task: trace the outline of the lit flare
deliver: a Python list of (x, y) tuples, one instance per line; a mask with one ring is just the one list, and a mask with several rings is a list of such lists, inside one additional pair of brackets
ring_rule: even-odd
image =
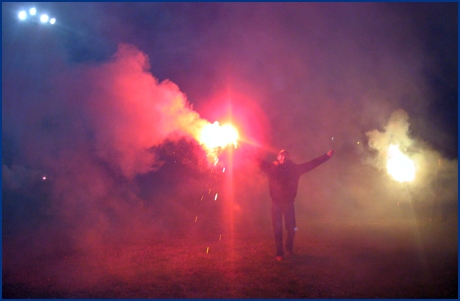
[(401, 182), (412, 182), (415, 178), (415, 172), (416, 170), (414, 162), (407, 156), (402, 153), (396, 145), (390, 145), (388, 152), (388, 158), (386, 166), (388, 172), (396, 181)]
[(209, 124), (204, 127), (200, 133), (199, 142), (203, 145), (209, 150), (213, 150), (219, 147), (225, 148), (226, 146), (233, 145), (236, 147), (237, 143), (239, 137), (238, 132), (231, 124), (227, 124), (220, 126), (218, 120), (212, 124)]

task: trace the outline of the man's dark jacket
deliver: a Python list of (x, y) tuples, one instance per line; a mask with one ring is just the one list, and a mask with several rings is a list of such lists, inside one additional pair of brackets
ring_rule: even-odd
[(264, 161), (260, 161), (260, 168), (268, 175), (270, 195), (274, 203), (293, 203), (297, 194), (299, 180), (301, 175), (315, 168), (331, 158), (326, 154), (307, 162), (300, 164), (296, 164), (289, 160), (285, 161), (285, 163), (281, 164), (276, 160), (271, 163)]

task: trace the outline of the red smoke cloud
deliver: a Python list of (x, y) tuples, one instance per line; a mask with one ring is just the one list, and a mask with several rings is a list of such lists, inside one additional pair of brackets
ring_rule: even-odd
[(148, 57), (133, 46), (120, 44), (119, 48), (112, 60), (100, 66), (87, 68), (80, 73), (80, 80), (84, 80), (88, 94), (82, 101), (88, 121), (88, 125), (94, 132), (95, 146), (97, 154), (101, 159), (109, 162), (121, 170), (122, 174), (128, 178), (151, 171), (156, 163), (155, 155), (149, 149), (158, 145), (167, 138), (176, 135), (190, 135), (196, 138), (200, 129), (208, 122), (200, 118), (198, 113), (193, 110), (187, 100), (185, 94), (180, 91), (177, 85), (168, 80), (160, 82), (149, 72), (150, 66)]
[[(200, 130), (210, 123), (195, 111), (177, 85), (168, 80), (160, 81), (152, 75), (148, 56), (132, 45), (120, 44), (118, 50), (109, 61), (97, 64), (82, 64), (71, 66), (57, 60), (53, 77), (46, 92), (37, 94), (35, 98), (46, 100), (45, 104), (33, 111), (26, 107), (23, 111), (31, 111), (35, 118), (29, 120), (34, 128), (28, 130), (19, 144), (24, 147), (27, 157), (28, 168), (3, 168), (8, 172), (17, 171), (41, 176), (46, 173), (48, 180), (40, 182), (49, 185), (49, 195), (44, 199), (34, 200), (42, 203), (43, 213), (50, 221), (40, 223), (21, 233), (21, 239), (29, 239), (30, 251), (46, 252), (64, 237), (68, 247), (96, 250), (99, 245), (113, 240), (153, 238), (152, 232), (162, 229), (161, 219), (153, 220), (154, 213), (148, 204), (173, 203), (178, 200), (165, 194), (176, 186), (162, 187), (160, 181), (150, 183), (155, 192), (147, 196), (140, 192), (142, 184), (136, 178), (157, 169), (161, 164), (154, 149), (167, 140), (186, 137), (197, 140)], [(263, 124), (257, 117), (264, 118), (256, 106), (240, 101), (235, 106), (234, 119), (240, 132), (256, 128), (257, 135), (248, 131), (253, 138), (263, 132), (263, 127), (254, 125)], [(190, 197), (189, 191), (199, 186), (199, 180), (185, 177), (176, 180), (180, 185), (181, 194)], [(6, 250), (7, 254), (16, 254), (14, 243), (10, 242), (11, 252)], [(17, 206), (15, 199), (5, 201), (12, 206)], [(214, 102), (210, 108), (218, 110), (218, 102)]]
[[(148, 237), (157, 227), (147, 206), (149, 202), (175, 202), (171, 198), (155, 195), (153, 200), (140, 193), (140, 184), (135, 177), (146, 175), (151, 171), (158, 169), (161, 163), (154, 149), (167, 140), (186, 137), (197, 140), (201, 129), (210, 123), (195, 111), (177, 85), (168, 80), (160, 81), (152, 75), (148, 56), (132, 45), (120, 44), (118, 50), (109, 61), (98, 64), (81, 64), (75, 67), (64, 66), (53, 82), (51, 94), (39, 96), (48, 99), (55, 105), (49, 105), (39, 113), (38, 121), (49, 116), (57, 116), (53, 128), (37, 126), (30, 152), (29, 161), (45, 170), (49, 178), (51, 192), (47, 214), (57, 222), (51, 228), (42, 223), (40, 232), (56, 237), (66, 236), (79, 247), (90, 248), (106, 240), (127, 237)], [(252, 143), (259, 144), (257, 140), (263, 138), (268, 123), (259, 107), (245, 97), (232, 97), (231, 102), (225, 102), (220, 98), (214, 98), (204, 112), (222, 123), (232, 120), (244, 138)], [(183, 192), (196, 184), (197, 179), (177, 179)], [(159, 191), (170, 190), (174, 187), (160, 187), (160, 183), (151, 183)], [(35, 243), (41, 244), (39, 234)], [(218, 115), (208, 114), (210, 109)], [(233, 111), (228, 111), (230, 105)], [(55, 129), (59, 129), (58, 136)]]

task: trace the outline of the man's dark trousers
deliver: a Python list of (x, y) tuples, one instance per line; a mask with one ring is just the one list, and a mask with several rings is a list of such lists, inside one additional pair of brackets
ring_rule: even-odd
[(276, 256), (282, 256), (284, 253), (283, 248), (282, 231), (283, 233), (282, 224), (283, 215), (284, 216), (285, 226), (287, 233), (286, 245), (285, 245), (287, 252), (293, 252), (293, 247), (296, 225), (294, 206), (294, 202), (281, 203), (283, 202), (272, 202), (271, 214), (275, 240), (277, 252), (276, 251)]

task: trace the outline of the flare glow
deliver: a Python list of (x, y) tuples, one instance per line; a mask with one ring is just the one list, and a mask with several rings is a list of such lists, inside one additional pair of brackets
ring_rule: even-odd
[(232, 145), (236, 146), (239, 137), (238, 132), (231, 124), (227, 124), (220, 126), (219, 122), (217, 121), (212, 124), (206, 125), (202, 130), (198, 141), (208, 149), (211, 150), (219, 147), (223, 148), (227, 146)]
[(401, 182), (412, 182), (415, 178), (415, 173), (416, 169), (413, 161), (407, 156), (403, 154), (400, 150), (398, 146), (394, 145), (390, 145), (388, 152), (388, 158), (386, 166), (388, 172), (396, 181)]

